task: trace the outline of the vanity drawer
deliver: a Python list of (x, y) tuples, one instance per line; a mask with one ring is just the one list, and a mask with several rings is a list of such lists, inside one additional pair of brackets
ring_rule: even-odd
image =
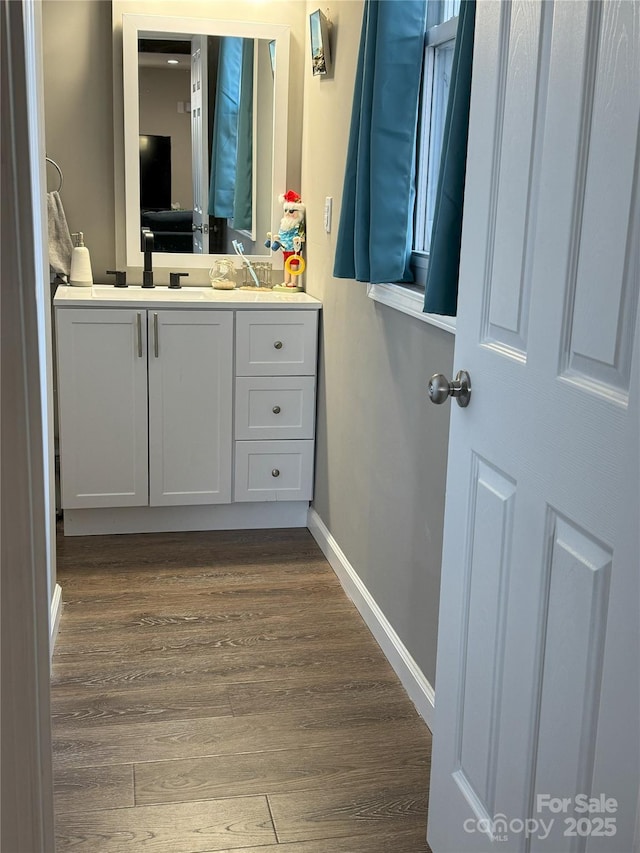
[(317, 311), (239, 311), (236, 317), (236, 375), (241, 376), (270, 375), (315, 375), (316, 367)]
[(287, 501), (310, 500), (312, 496), (314, 442), (310, 440), (291, 441), (240, 441), (235, 443), (235, 501)]
[(278, 377), (237, 377), (236, 382), (235, 421), (235, 439), (312, 439), (314, 435), (314, 425), (315, 377), (306, 376)]

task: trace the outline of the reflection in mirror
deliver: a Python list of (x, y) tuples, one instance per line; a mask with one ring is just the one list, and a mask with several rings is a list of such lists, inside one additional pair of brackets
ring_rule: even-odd
[[(288, 27), (268, 24), (123, 15), (123, 41), (125, 94), (125, 153), (127, 229), (127, 265), (139, 265), (141, 227), (154, 233), (154, 256), (161, 266), (163, 254), (169, 254), (168, 266), (191, 256), (191, 266), (211, 266), (211, 256), (233, 255), (233, 240), (242, 241), (246, 254), (267, 258), (264, 239), (279, 213), (277, 198), (286, 177), (286, 102), (288, 67)], [(135, 82), (135, 102), (130, 89)]]
[(241, 239), (252, 254), (255, 239), (269, 230), (272, 188), (270, 180), (258, 183), (257, 176), (263, 171), (271, 174), (272, 132), (258, 133), (258, 128), (273, 128), (273, 77), (270, 73), (272, 42), (258, 39), (195, 35), (189, 40), (142, 38), (138, 39), (140, 142), (140, 225), (153, 231), (156, 252), (232, 253), (232, 241)]

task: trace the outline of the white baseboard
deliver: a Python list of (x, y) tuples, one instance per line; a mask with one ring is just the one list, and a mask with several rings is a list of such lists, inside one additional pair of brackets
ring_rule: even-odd
[(51, 601), (50, 618), (50, 657), (52, 657), (58, 632), (62, 608), (62, 590), (60, 585), (56, 583)]
[(372, 633), (428, 727), (433, 730), (434, 705), (435, 697), (434, 690), (365, 585), (316, 511), (310, 507), (306, 525), (336, 574), (349, 598), (353, 601)]

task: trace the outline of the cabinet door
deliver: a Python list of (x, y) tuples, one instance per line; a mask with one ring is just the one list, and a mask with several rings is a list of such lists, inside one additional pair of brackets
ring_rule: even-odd
[(224, 311), (148, 310), (149, 355), (149, 503), (153, 506), (168, 505), (229, 503), (231, 499), (232, 443), (232, 371), (233, 313)]
[(139, 506), (148, 504), (147, 365), (145, 312), (127, 309), (57, 308), (58, 386), (62, 508), (82, 508)]

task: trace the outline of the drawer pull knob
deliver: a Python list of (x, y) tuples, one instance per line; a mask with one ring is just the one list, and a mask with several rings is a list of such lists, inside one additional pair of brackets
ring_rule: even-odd
[(277, 405), (273, 407), (272, 411), (274, 414), (278, 414), (282, 411), (281, 410), (280, 406)]
[(280, 349), (284, 346), (283, 345), (282, 341), (278, 341), (280, 340), (274, 342), (274, 348), (279, 350)]
[(274, 468), (271, 473), (272, 473), (272, 477), (276, 478), (280, 476), (280, 472), (279, 469), (275, 468)]

